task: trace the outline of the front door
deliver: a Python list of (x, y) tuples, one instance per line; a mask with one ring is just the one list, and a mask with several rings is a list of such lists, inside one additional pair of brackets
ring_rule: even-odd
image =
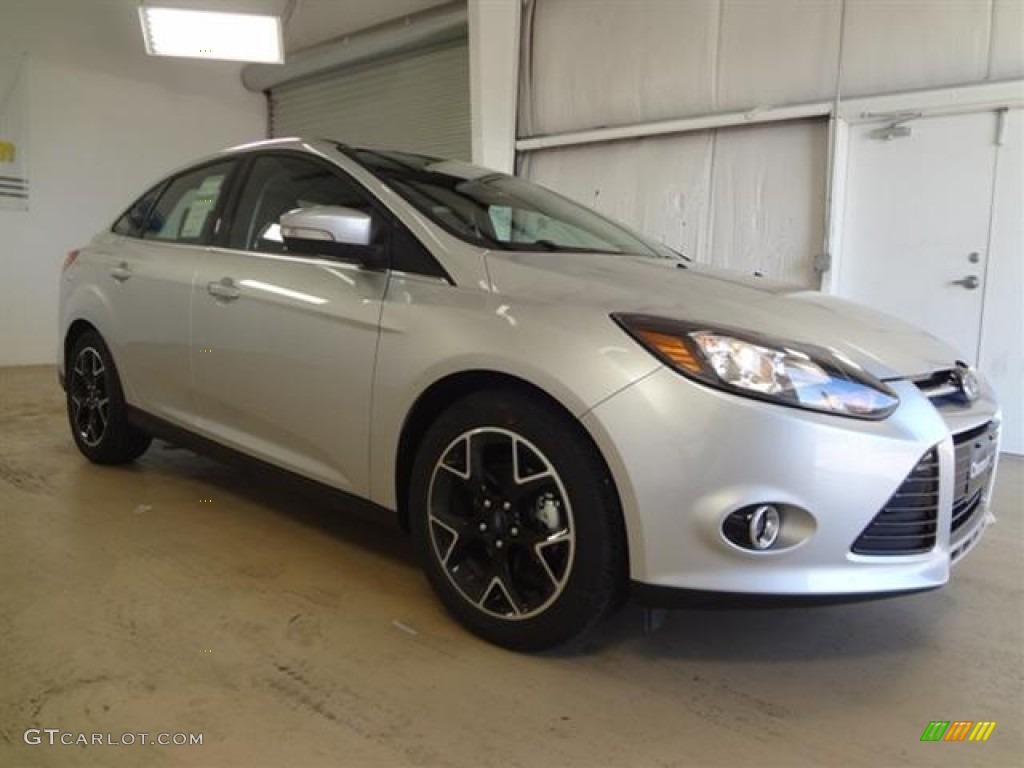
[(224, 246), (208, 250), (197, 276), (193, 297), (192, 361), (196, 406), (202, 432), (245, 453), (353, 493), (367, 493), (370, 399), (381, 308), (388, 280), (387, 273), (367, 270), (350, 263), (287, 253), (277, 224), (281, 213), (304, 206), (333, 205), (370, 209), (356, 184), (325, 164), (298, 155), (268, 154), (252, 160)]
[(1004, 450), (1024, 453), (1024, 394), (1022, 366), (1021, 226), (1021, 134), (1019, 113), (981, 112), (914, 120), (896, 126), (874, 123), (852, 126), (850, 133), (842, 248), (838, 285), (839, 294), (912, 322), (954, 345), (963, 360), (979, 366), (996, 388), (1004, 411)]

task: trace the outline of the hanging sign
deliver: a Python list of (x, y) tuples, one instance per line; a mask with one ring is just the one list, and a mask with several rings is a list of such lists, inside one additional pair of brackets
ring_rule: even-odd
[(29, 181), (27, 167), (27, 91), (24, 55), (0, 55), (0, 209), (17, 210), (29, 210)]

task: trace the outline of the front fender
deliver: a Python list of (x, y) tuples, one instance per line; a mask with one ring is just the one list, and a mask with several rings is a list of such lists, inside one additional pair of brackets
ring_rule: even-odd
[(371, 500), (383, 506), (395, 509), (395, 475), (403, 425), (419, 397), (438, 381), (462, 372), (491, 372), (522, 379), (539, 388), (578, 418), (602, 401), (661, 367), (660, 363), (627, 336), (605, 313), (525, 302), (507, 297), (394, 275), (389, 291), (390, 299), (383, 308), (371, 414)]

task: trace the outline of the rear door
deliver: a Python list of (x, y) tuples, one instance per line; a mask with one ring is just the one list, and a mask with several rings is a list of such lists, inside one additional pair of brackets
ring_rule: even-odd
[(110, 340), (129, 402), (147, 412), (180, 425), (192, 424), (189, 313), (192, 285), (206, 245), (217, 223), (217, 212), (236, 161), (231, 159), (208, 163), (175, 176), (159, 187), (155, 203), (140, 211), (137, 204), (115, 226), (115, 234), (126, 235), (111, 240), (104, 257), (105, 280), (109, 281), (108, 293), (117, 323)]
[(388, 280), (388, 272), (368, 270), (341, 260), (289, 254), (281, 238), (278, 223), (281, 213), (304, 206), (333, 205), (361, 209), (375, 216), (376, 238), (388, 238), (388, 225), (376, 215), (363, 188), (339, 170), (315, 157), (297, 153), (256, 154), (249, 162), (235, 208), (218, 247), (211, 248), (201, 264), (194, 288), (192, 366), (200, 431), (219, 442), (288, 469), (355, 493), (365, 493), (367, 484), (370, 399), (381, 308)]

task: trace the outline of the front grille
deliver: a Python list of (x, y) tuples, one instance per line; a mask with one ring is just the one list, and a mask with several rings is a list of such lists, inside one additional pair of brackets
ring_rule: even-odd
[(939, 489), (939, 470), (937, 449), (932, 448), (917, 464), (898, 489), (853, 544), (852, 551), (857, 554), (874, 555), (903, 555), (923, 553), (932, 550), (936, 544)]
[(975, 517), (983, 506), (984, 495), (996, 463), (997, 440), (998, 432), (996, 427), (992, 422), (954, 436), (955, 464), (953, 510), (951, 524), (951, 533), (956, 533)]

